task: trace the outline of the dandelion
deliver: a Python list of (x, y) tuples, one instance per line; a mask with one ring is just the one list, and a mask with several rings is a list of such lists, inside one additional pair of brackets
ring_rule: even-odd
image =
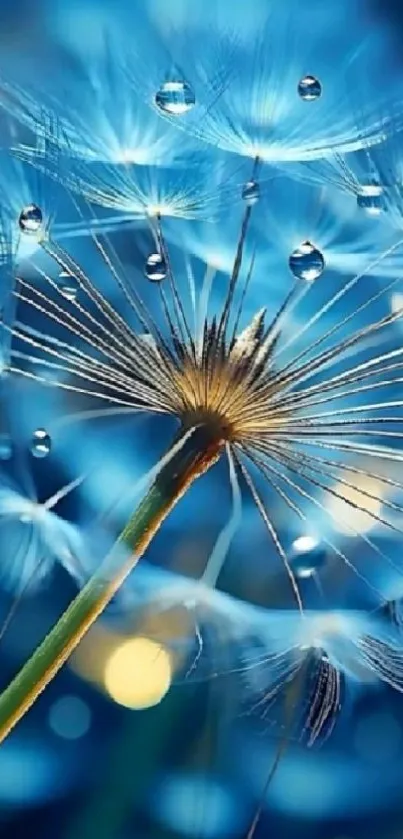
[[(364, 44), (358, 61), (340, 16), (334, 23), (340, 34), (340, 57), (347, 54), (352, 97), (341, 97), (327, 71), (323, 44), (314, 67), (310, 20), (303, 18), (297, 43), (290, 39), (290, 15), (272, 11), (251, 46), (234, 30), (224, 30), (215, 6), (205, 19), (191, 15), (185, 31), (180, 14), (168, 50), (155, 19), (155, 4), (144, 12), (144, 44), (136, 44), (137, 58), (145, 51), (149, 73), (133, 96), (144, 62), (106, 55), (106, 64), (90, 63), (86, 119), (73, 97), (64, 106), (52, 95), (39, 106), (34, 96), (7, 85), (5, 103), (35, 135), (34, 142), (14, 144), (13, 163), (64, 188), (93, 250), (93, 265), (76, 255), (74, 242), (66, 246), (43, 201), (31, 194), (18, 204), (19, 235), (46, 230), (36, 241), (37, 253), (18, 268), (11, 292), (13, 312), (1, 322), (10, 347), (4, 366), (8, 380), (54, 387), (71, 406), (93, 403), (95, 415), (157, 416), (177, 434), (140, 485), (145, 494), (120, 535), (46, 639), (0, 697), (0, 735), (4, 738), (39, 695), (123, 585), (163, 522), (194, 482), (222, 460), (226, 463), (232, 497), (232, 512), (199, 578), (191, 581), (184, 574), (152, 573), (136, 615), (148, 629), (180, 612), (182, 632), (169, 638), (184, 674), (240, 672), (257, 709), (270, 708), (289, 687), (300, 686), (310, 706), (303, 726), (309, 745), (332, 730), (345, 684), (370, 674), (401, 691), (400, 641), (374, 617), (351, 610), (314, 612), (305, 604), (307, 574), (300, 573), (289, 542), (309, 537), (315, 522), (315, 539), (346, 579), (357, 581), (376, 609), (386, 601), (375, 569), (387, 567), (402, 575), (398, 559), (386, 550), (385, 540), (401, 535), (402, 363), (400, 277), (383, 265), (402, 248), (395, 224), (362, 261), (356, 249), (343, 264), (340, 226), (327, 210), (328, 188), (316, 198), (307, 187), (297, 213), (291, 190), (266, 164), (295, 161), (339, 168), (350, 151), (365, 159), (382, 153), (399, 124), (385, 104), (356, 109), (353, 96), (374, 65), (374, 37)], [(255, 509), (268, 552), (281, 566), (294, 607), (256, 619), (256, 611), (221, 589), (221, 574), (246, 504)], [(54, 512), (44, 504), (28, 513), (44, 547), (81, 582), (78, 547), (56, 519), (63, 546), (53, 541)], [(281, 261), (274, 295), (268, 285), (272, 256), (262, 266), (258, 250), (278, 250), (279, 237), (266, 210), (276, 195), (283, 195)], [(116, 222), (137, 223), (129, 260), (109, 233), (118, 226), (111, 216), (98, 223), (95, 206), (116, 212)], [(374, 184), (357, 175), (352, 192), (387, 229), (389, 218), (378, 212), (380, 195), (361, 192)], [(210, 259), (212, 242), (218, 252), (226, 215), (238, 231), (232, 259)], [(190, 246), (189, 219), (201, 225), (216, 220), (215, 232), (198, 248)], [(202, 63), (190, 49), (218, 19), (214, 40), (206, 40)], [(240, 156), (229, 171), (223, 151)], [(320, 95), (313, 96), (311, 79), (320, 85)], [(198, 164), (201, 142), (208, 144)], [(99, 288), (107, 274), (108, 292)], [(357, 557), (357, 542), (365, 559)]]

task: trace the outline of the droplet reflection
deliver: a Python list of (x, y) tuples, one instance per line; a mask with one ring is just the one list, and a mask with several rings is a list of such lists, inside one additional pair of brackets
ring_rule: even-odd
[(308, 281), (313, 281), (320, 277), (325, 267), (325, 261), (322, 253), (310, 241), (305, 241), (299, 247), (294, 250), (289, 258), (289, 267), (293, 275), (298, 279), (302, 279)]
[(47, 456), (50, 452), (51, 448), (51, 439), (49, 433), (44, 429), (41, 428), (36, 430), (33, 434), (31, 444), (31, 452), (34, 457), (39, 458), (43, 458)]
[(155, 103), (160, 110), (171, 115), (180, 116), (192, 109), (196, 101), (194, 92), (190, 85), (184, 81), (167, 81), (161, 85), (155, 97)]

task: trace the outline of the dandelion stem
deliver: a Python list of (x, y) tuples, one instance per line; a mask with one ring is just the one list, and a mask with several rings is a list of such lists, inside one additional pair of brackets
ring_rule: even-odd
[[(165, 464), (157, 475), (151, 487), (121, 533), (115, 546), (85, 586), (79, 593), (43, 641), (13, 680), (0, 696), (0, 743), (8, 734), (29, 709), (66, 661), (90, 627), (100, 615), (144, 553), (161, 524), (195, 479), (208, 470), (219, 457), (224, 442), (217, 438), (217, 432), (207, 425), (201, 425), (181, 433), (171, 450), (173, 455), (164, 457)], [(122, 561), (122, 547), (129, 547), (130, 555)]]

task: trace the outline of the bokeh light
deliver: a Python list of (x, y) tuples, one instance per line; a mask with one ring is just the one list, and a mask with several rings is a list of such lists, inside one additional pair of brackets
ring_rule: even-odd
[(171, 682), (171, 662), (169, 654), (162, 645), (147, 638), (138, 637), (125, 641), (113, 651), (105, 666), (104, 677), (104, 682), (106, 689), (113, 700), (119, 704), (131, 709), (142, 709), (154, 706), (160, 702), (168, 692)]

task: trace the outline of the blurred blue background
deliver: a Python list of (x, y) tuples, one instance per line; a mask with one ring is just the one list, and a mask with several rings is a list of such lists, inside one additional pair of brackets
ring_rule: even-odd
[[(231, 269), (242, 213), (241, 186), (249, 178), (256, 153), (265, 160), (260, 179), (262, 196), (249, 247), (257, 253), (253, 293), (246, 305), (246, 317), (265, 304), (275, 310), (292, 283), (287, 258), (307, 238), (326, 255), (327, 291), (308, 296), (286, 327), (286, 342), (343, 280), (363, 271), (368, 295), (397, 280), (382, 306), (401, 306), (401, 183), (391, 197), (388, 218), (374, 218), (357, 208), (357, 184), (373, 170), (402, 173), (401, 134), (382, 144), (369, 161), (362, 144), (381, 139), (389, 118), (400, 122), (403, 88), (401, 3), (390, 0), (291, 1), (285, 14), (281, 3), (264, 0), (169, 0), (0, 0), (1, 149), (0, 184), (4, 271), (2, 306), (7, 311), (10, 270), (17, 266), (27, 280), (52, 270), (50, 256), (15, 234), (13, 224), (23, 206), (35, 202), (43, 211), (57, 241), (86, 269), (123, 315), (129, 315), (117, 286), (95, 248), (89, 230), (106, 233), (131, 282), (138, 281), (153, 242), (146, 218), (151, 209), (160, 209), (173, 264), (183, 276), (191, 263), (198, 289), (208, 262), (215, 271), (211, 306), (219, 296), (219, 280)], [(252, 661), (259, 641), (242, 634), (243, 612), (230, 595), (255, 605), (262, 647), (272, 611), (291, 607), (287, 580), (251, 506), (245, 505), (242, 529), (229, 550), (221, 581), (224, 592), (199, 599), (197, 581), (232, 510), (226, 468), (221, 464), (185, 497), (154, 541), (143, 564), (63, 670), (0, 749), (0, 836), (9, 837), (28, 832), (43, 839), (175, 839), (235, 839), (245, 837), (259, 803), (283, 728), (283, 707), (276, 705), (266, 719), (250, 712), (251, 683), (245, 663)], [(1, 610), (5, 623), (0, 638), (1, 685), (5, 686), (67, 605), (99, 556), (104, 554), (136, 503), (136, 483), (161, 455), (172, 437), (172, 423), (123, 414), (90, 417), (91, 401), (10, 376), (3, 382), (2, 481), (0, 490)], [(268, 794), (255, 835), (317, 839), (399, 838), (403, 831), (403, 708), (401, 695), (353, 662), (351, 678), (344, 683), (341, 714), (329, 739), (307, 750), (297, 724)], [(309, 555), (307, 575), (300, 574), (307, 604), (340, 609), (378, 608), (372, 585), (389, 601), (402, 598), (401, 579), (359, 538), (337, 537), (370, 581), (369, 587), (329, 559), (320, 539), (332, 530), (313, 508), (307, 531), (278, 504), (277, 521), (290, 551)], [(189, 116), (185, 129), (156, 115), (148, 102), (173, 67), (191, 80), (205, 117)], [(291, 94), (303, 74), (311, 72), (324, 84), (321, 110), (311, 111)], [(383, 532), (377, 541), (397, 566), (401, 560), (401, 539)], [(193, 669), (176, 679), (184, 652), (178, 638), (193, 648)], [(58, 277), (69, 297), (79, 293), (71, 277)], [(156, 306), (152, 287), (144, 282), (141, 291), (150, 307)], [(339, 309), (358, 305), (361, 291), (357, 288)], [(48, 107), (58, 115), (57, 125), (45, 125)], [(238, 635), (227, 631), (227, 618), (241, 624)], [(337, 150), (336, 162), (321, 159), (328, 150)], [(349, 178), (339, 162), (348, 154)], [(216, 107), (216, 90), (223, 85), (224, 93)], [(323, 319), (309, 334), (321, 334)], [(366, 522), (355, 525), (366, 534)]]

